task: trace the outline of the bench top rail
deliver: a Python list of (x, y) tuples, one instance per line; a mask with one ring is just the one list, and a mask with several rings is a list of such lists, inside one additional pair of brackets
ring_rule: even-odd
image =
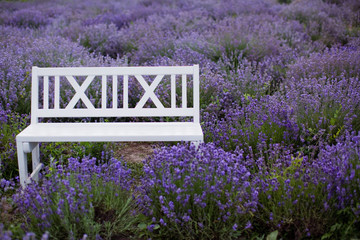
[[(131, 67), (86, 67), (46, 68), (32, 67), (31, 123), (37, 123), (39, 118), (93, 117), (173, 117), (177, 116), (181, 117), (192, 116), (195, 123), (199, 123), (199, 65), (191, 66)], [(170, 79), (170, 107), (165, 107), (156, 94), (155, 91), (159, 85), (165, 79)], [(135, 107), (129, 107), (129, 95), (131, 91), (129, 82), (130, 78), (135, 79), (144, 91)], [(100, 107), (95, 107), (87, 94), (87, 91), (96, 78), (101, 80), (97, 90), (101, 98)], [(192, 96), (193, 106), (188, 107), (188, 100), (187, 87), (189, 74), (192, 78)], [(74, 91), (73, 95), (65, 105), (60, 104), (61, 100), (61, 92), (66, 91)], [(176, 101), (177, 83), (176, 78), (181, 82), (181, 104), (179, 107)], [(148, 100), (152, 101), (155, 107), (144, 107)], [(78, 84), (77, 77), (83, 77), (84, 81)], [(76, 107), (79, 101), (83, 103), (81, 108)], [(122, 106), (118, 105), (119, 96), (122, 100)], [(67, 83), (67, 89), (63, 89), (63, 82)], [(148, 76), (147, 79), (151, 78), (151, 82), (145, 80), (144, 76)], [(107, 105), (108, 101), (112, 102), (111, 106)]]

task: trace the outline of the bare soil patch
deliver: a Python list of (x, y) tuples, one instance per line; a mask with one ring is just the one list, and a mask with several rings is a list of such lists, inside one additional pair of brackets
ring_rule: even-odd
[(16, 214), (16, 210), (13, 205), (8, 202), (4, 196), (2, 199), (0, 195), (0, 207), (1, 211), (0, 212), (0, 223), (3, 222), (3, 223), (10, 222), (15, 222), (16, 220), (17, 215)]
[(122, 157), (125, 161), (130, 162), (141, 162), (152, 155), (154, 153), (154, 149), (158, 147), (157, 145), (153, 143), (141, 142), (130, 142), (128, 143), (122, 143), (116, 144), (114, 151), (115, 157), (119, 158)]

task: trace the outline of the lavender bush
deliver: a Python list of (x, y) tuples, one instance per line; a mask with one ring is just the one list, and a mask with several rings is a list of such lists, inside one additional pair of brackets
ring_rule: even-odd
[(57, 66), (95, 66), (106, 65), (110, 66), (119, 65), (123, 65), (123, 61), (119, 59), (115, 59), (97, 57), (88, 53), (84, 48), (74, 43), (60, 37), (56, 37), (48, 35), (44, 37), (37, 37), (36, 32), (28, 29), (24, 30), (8, 27), (0, 27), (1, 37), (3, 44), (1, 48), (1, 59), (0, 82), (1, 86), (0, 99), (0, 108), (6, 110), (13, 110), (20, 113), (30, 113), (30, 74), (32, 66), (46, 67)]
[(2, 238), (2, 239), (6, 240), (10, 240), (12, 239), (12, 235), (11, 231), (4, 231), (4, 227), (3, 224), (0, 224), (0, 235)]
[(323, 174), (318, 175), (319, 179), (326, 177), (331, 178), (327, 186), (328, 194), (329, 199), (336, 195), (336, 204), (338, 208), (343, 208), (350, 207), (358, 217), (360, 213), (359, 203), (353, 200), (358, 198), (359, 193), (359, 170), (360, 166), (359, 161), (359, 142), (360, 140), (359, 135), (347, 135), (344, 141), (340, 141), (335, 145), (325, 147), (320, 153), (319, 162), (314, 162), (313, 165), (322, 170)]
[(325, 190), (326, 186), (324, 182), (314, 181), (315, 172), (309, 170), (310, 160), (305, 156), (298, 155), (297, 157), (287, 155), (285, 159), (275, 160), (273, 166), (267, 169), (263, 161), (258, 161), (260, 171), (256, 180), (260, 188), (258, 217), (254, 223), (255, 228), (261, 229), (265, 227), (279, 231), (284, 238), (289, 239), (300, 239), (308, 237), (318, 238), (326, 231), (326, 227), (329, 223), (330, 216), (332, 213), (330, 209), (324, 207), (327, 203), (326, 192)]
[(313, 1), (294, 1), (294, 3), (284, 8), (281, 14), (290, 19), (294, 19), (298, 21), (304, 25), (308, 34), (313, 41), (319, 41), (329, 47), (335, 44), (340, 43), (346, 43), (347, 41), (345, 33), (347, 28), (347, 24), (349, 20), (353, 14), (350, 8), (336, 7), (335, 5), (326, 3), (326, 2), (319, 0)]
[(243, 156), (231, 154), (217, 148), (212, 143), (200, 147), (199, 151), (181, 145), (163, 149), (156, 153), (153, 158), (146, 162), (144, 166), (145, 175), (141, 189), (142, 194), (139, 199), (140, 205), (147, 216), (152, 220), (147, 227), (151, 236), (165, 236), (169, 238), (194, 239), (205, 239), (226, 238), (239, 235), (246, 231), (249, 215), (256, 211), (257, 189), (250, 189), (250, 173), (243, 163)]
[[(155, 237), (162, 236), (185, 239), (208, 239), (229, 238), (239, 236), (249, 236), (250, 233), (277, 230), (286, 239), (318, 238), (322, 236), (325, 239), (344, 236), (353, 236), (359, 224), (359, 202), (355, 200), (359, 192), (359, 135), (349, 134), (344, 142), (339, 140), (338, 145), (327, 145), (321, 150), (318, 158), (312, 159), (300, 153), (296, 156), (286, 149), (282, 149), (280, 144), (272, 144), (260, 154), (244, 156), (244, 151), (239, 151), (235, 154), (229, 154), (211, 144), (201, 146), (199, 151), (182, 145), (162, 149), (146, 162), (144, 167), (145, 177), (142, 183), (139, 201), (144, 212), (149, 218), (149, 222), (143, 228), (147, 227), (147, 235)], [(341, 230), (341, 234), (333, 229)]]
[(13, 114), (10, 110), (4, 111), (6, 110), (0, 110), (0, 127), (1, 131), (0, 140), (0, 179), (3, 178), (10, 179), (18, 175), (17, 171), (17, 160), (15, 136), (26, 127), (29, 122), (29, 117), (26, 115)]
[(101, 163), (97, 166), (95, 158), (84, 158), (80, 161), (79, 159), (70, 158), (66, 166), (59, 164), (54, 164), (43, 174), (45, 174), (40, 181), (40, 185), (35, 183), (28, 186), (24, 192), (20, 192), (14, 196), (14, 200), (19, 207), (20, 212), (26, 216), (26, 228), (39, 236), (47, 230), (51, 237), (60, 239), (65, 238), (79, 238), (86, 234), (92, 239), (103, 237), (108, 238), (112, 235), (123, 233), (131, 228), (135, 218), (131, 214), (132, 205), (133, 205), (130, 189), (132, 182), (130, 175), (131, 171), (120, 161), (113, 159), (107, 163)]
[[(11, 14), (12, 15), (9, 19), (5, 20), (5, 23), (12, 26), (26, 28), (39, 28), (39, 27), (47, 25), (49, 22), (49, 16), (44, 15), (41, 11), (40, 11), (36, 9), (29, 8), (25, 9), (21, 9), (17, 10), (12, 13)], [(10, 13), (6, 13), (8, 14), (10, 15)]]
[(214, 114), (208, 114), (204, 115), (206, 120), (204, 124), (204, 129), (207, 133), (207, 140), (212, 142), (228, 150), (234, 150), (238, 148), (249, 149), (249, 147), (256, 152), (261, 148), (261, 145), (265, 144), (265, 146), (270, 143), (283, 143), (285, 142), (289, 145), (297, 143), (299, 135), (299, 128), (294, 118), (294, 110), (284, 101), (279, 101), (278, 97), (268, 96), (264, 97), (259, 100), (248, 95), (245, 95), (240, 98), (244, 104), (240, 107), (229, 104), (229, 98), (223, 97), (219, 104), (224, 104), (224, 109)]

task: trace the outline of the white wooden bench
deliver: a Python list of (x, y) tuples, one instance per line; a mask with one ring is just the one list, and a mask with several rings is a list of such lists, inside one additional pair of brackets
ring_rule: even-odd
[[(192, 141), (196, 146), (203, 141), (203, 134), (200, 124), (199, 95), (199, 65), (192, 66), (156, 67), (90, 67), (68, 68), (46, 68), (32, 67), (31, 103), (31, 124), (20, 133), (16, 137), (20, 182), (23, 188), (32, 180), (38, 180), (38, 174), (43, 165), (40, 161), (39, 142), (110, 142), (133, 141)], [(38, 121), (43, 118), (49, 119), (56, 118), (106, 118), (115, 119), (119, 117), (192, 117), (192, 122), (183, 122), (179, 121), (167, 122), (78, 122), (73, 121), (53, 123)], [(168, 81), (170, 88), (171, 106), (165, 107), (156, 95), (155, 90), (161, 81)], [(143, 88), (144, 93), (135, 106), (130, 106), (129, 85), (129, 80), (134, 81)], [(98, 90), (101, 94), (101, 101), (96, 108), (86, 92), (90, 85), (98, 78), (97, 87), (102, 86)], [(74, 92), (68, 103), (64, 103), (62, 95), (64, 91), (62, 87), (67, 84), (67, 92), (70, 88)], [(27, 158), (27, 153), (32, 153), (32, 174), (28, 175)], [(144, 107), (149, 99), (154, 103), (155, 107)], [(187, 86), (192, 80), (192, 92), (188, 93)], [(181, 96), (176, 95), (176, 84), (181, 92)], [(77, 83), (81, 77), (86, 78), (81, 84)], [(175, 99), (181, 99), (181, 105)], [(190, 105), (189, 97), (194, 102)]]

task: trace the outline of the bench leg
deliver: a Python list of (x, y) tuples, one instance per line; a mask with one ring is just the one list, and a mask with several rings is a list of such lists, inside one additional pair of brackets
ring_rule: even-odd
[[(17, 149), (18, 161), (19, 171), (20, 183), (23, 189), (26, 187), (26, 184), (30, 183), (31, 180), (38, 181), (39, 177), (38, 174), (41, 168), (42, 168), (42, 164), (40, 164), (40, 158), (39, 143), (32, 143), (17, 141)], [(30, 178), (28, 177), (27, 158), (27, 153), (31, 153), (30, 152), (32, 153), (32, 171)]]
[[(36, 146), (33, 148), (32, 153), (32, 165), (33, 173), (36, 168), (37, 168), (40, 163), (40, 158), (39, 143), (36, 143)], [(34, 182), (35, 181), (38, 181), (39, 177), (37, 172), (33, 177)]]
[(16, 142), (17, 146), (17, 153), (18, 161), (19, 173), (20, 183), (23, 189), (26, 187), (26, 183), (28, 175), (27, 160), (27, 153), (24, 151), (23, 146), (23, 142), (18, 141)]

